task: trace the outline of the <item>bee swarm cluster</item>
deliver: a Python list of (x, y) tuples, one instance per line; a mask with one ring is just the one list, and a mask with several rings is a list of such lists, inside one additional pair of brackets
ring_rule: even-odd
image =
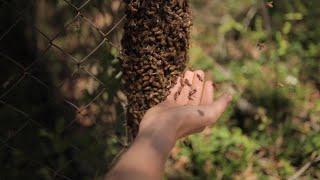
[(123, 75), (123, 90), (127, 96), (128, 102), (127, 113), (129, 133), (135, 136), (138, 130), (139, 123), (147, 109), (152, 107), (165, 100), (169, 93), (170, 88), (176, 83), (177, 79), (185, 70), (188, 57), (189, 40), (191, 23), (191, 11), (189, 7), (188, 0), (124, 0), (127, 4), (126, 13), (126, 21), (124, 27), (124, 35), (122, 41), (121, 63)]

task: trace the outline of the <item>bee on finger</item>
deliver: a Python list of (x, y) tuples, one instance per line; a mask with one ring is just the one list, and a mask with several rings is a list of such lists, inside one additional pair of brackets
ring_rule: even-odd
[(174, 99), (176, 102), (179, 95), (180, 95), (179, 91), (177, 91), (174, 95)]
[(196, 74), (197, 78), (202, 82), (204, 81), (202, 77), (198, 74)]
[(213, 82), (212, 85), (214, 89), (218, 89), (216, 88), (218, 87), (216, 83)]
[(200, 116), (204, 116), (205, 115), (203, 111), (199, 110), (197, 110), (197, 111)]
[(180, 82), (182, 88), (184, 85), (185, 85), (183, 79), (181, 77)]
[(185, 78), (184, 82), (187, 86), (191, 87), (192, 85), (187, 78), (186, 80)]
[(188, 95), (189, 100), (193, 100), (192, 96), (198, 91), (195, 89), (194, 89), (189, 92), (189, 97)]

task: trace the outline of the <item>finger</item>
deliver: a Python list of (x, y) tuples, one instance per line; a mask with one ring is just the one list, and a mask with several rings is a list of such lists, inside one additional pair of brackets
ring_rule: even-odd
[[(203, 92), (202, 90), (202, 95), (200, 104), (203, 105), (208, 105), (213, 103), (214, 91), (213, 84), (212, 86), (212, 81), (207, 81), (204, 83)], [(194, 133), (198, 133), (203, 131), (204, 130), (206, 126), (201, 126), (201, 127), (196, 129), (194, 132)]]
[(180, 81), (181, 77), (178, 77), (177, 81), (173, 88), (170, 90), (170, 94), (168, 96), (166, 100), (168, 102), (174, 102), (177, 97), (178, 93), (177, 95), (179, 88), (180, 90), (181, 85)]
[[(214, 91), (213, 84), (212, 86), (212, 81), (206, 81), (204, 84), (201, 100), (200, 104), (203, 105), (209, 105), (213, 103)], [(194, 131), (195, 133), (202, 132), (205, 128), (205, 126), (199, 128)]]
[(207, 126), (211, 125), (216, 122), (216, 121), (223, 113), (232, 99), (232, 95), (225, 94), (212, 103), (208, 105), (194, 106), (191, 105), (187, 106), (183, 106), (184, 110), (185, 113), (180, 114), (178, 118), (187, 120), (185, 121), (184, 122), (185, 128), (181, 128), (183, 129), (179, 137), (182, 137), (194, 132), (198, 132), (201, 131)]
[(183, 78), (184, 86), (182, 88), (181, 92), (177, 98), (176, 103), (180, 105), (186, 105), (188, 102), (189, 101), (188, 96), (191, 89), (192, 84), (191, 84), (193, 79), (194, 73), (191, 71), (186, 71), (184, 75), (184, 80)]
[(202, 93), (204, 84), (204, 72), (200, 70), (198, 70), (194, 72), (194, 74), (192, 84), (192, 88), (188, 96), (189, 100), (188, 104), (191, 105), (199, 105), (201, 100)]
[(213, 103), (214, 91), (213, 84), (212, 86), (212, 81), (206, 81), (204, 85), (203, 91), (202, 93), (201, 102), (200, 104), (204, 105), (208, 105)]
[[(202, 122), (205, 123), (205, 126), (211, 125), (216, 122), (216, 121), (223, 113), (226, 109), (232, 99), (232, 96), (227, 94), (225, 94), (212, 103), (213, 104), (201, 106), (199, 113), (203, 118), (201, 119), (205, 120)], [(203, 112), (200, 112), (201, 111)]]

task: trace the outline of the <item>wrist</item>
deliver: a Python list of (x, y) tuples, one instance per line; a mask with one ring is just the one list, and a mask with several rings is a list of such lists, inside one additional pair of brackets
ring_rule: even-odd
[(175, 138), (174, 138), (168, 134), (160, 134), (155, 131), (151, 132), (139, 132), (135, 141), (135, 143), (142, 143), (147, 145), (151, 147), (151, 148), (159, 153), (166, 158), (169, 154), (171, 150), (175, 144)]

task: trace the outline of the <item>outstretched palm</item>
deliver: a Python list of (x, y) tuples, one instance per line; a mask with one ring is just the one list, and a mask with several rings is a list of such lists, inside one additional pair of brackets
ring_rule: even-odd
[(214, 101), (213, 99), (214, 93), (214, 89), (211, 81), (204, 81), (204, 71), (187, 71), (184, 75), (183, 79), (178, 79), (178, 83), (171, 89), (171, 92), (166, 101), (158, 105), (147, 111), (140, 125), (139, 134), (148, 134), (156, 136), (165, 136), (172, 139), (173, 141), (193, 133), (202, 131), (205, 127), (214, 123), (221, 115), (225, 110), (232, 98), (230, 95), (224, 95)]

